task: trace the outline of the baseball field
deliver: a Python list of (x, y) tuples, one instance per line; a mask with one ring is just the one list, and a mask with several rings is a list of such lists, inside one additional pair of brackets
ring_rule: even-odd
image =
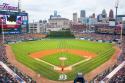
[(48, 79), (57, 81), (60, 80), (60, 76), (63, 72), (66, 76), (66, 81), (73, 80), (78, 72), (83, 72), (83, 74), (85, 74), (93, 70), (110, 59), (115, 51), (116, 50), (112, 47), (114, 46), (113, 44), (105, 43), (101, 43), (82, 40), (70, 39), (43, 39), (45, 40), (31, 41), (23, 42), (14, 44), (10, 44), (17, 60), (18, 61), (38, 73), (42, 76)]

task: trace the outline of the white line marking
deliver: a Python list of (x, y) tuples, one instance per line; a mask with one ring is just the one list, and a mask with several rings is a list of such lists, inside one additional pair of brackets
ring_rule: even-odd
[(36, 58), (34, 59), (41, 62), (42, 62), (51, 66), (55, 69), (53, 70), (61, 70), (61, 68), (52, 64), (40, 59)]
[[(65, 68), (63, 69), (66, 70), (72, 70), (72, 66), (73, 67), (87, 61), (91, 59), (92, 58), (88, 58), (88, 59), (83, 60), (72, 65), (68, 66)], [(36, 58), (34, 59), (41, 62), (42, 62), (51, 66), (54, 67), (54, 70), (61, 70), (61, 68), (52, 64), (40, 59)]]
[(36, 60), (47, 64), (54, 67), (58, 67), (54, 65), (43, 60), (36, 58), (35, 57)]
[(69, 66), (69, 67), (73, 67), (80, 64), (89, 60), (91, 59), (89, 58), (84, 60), (83, 60), (74, 64)]

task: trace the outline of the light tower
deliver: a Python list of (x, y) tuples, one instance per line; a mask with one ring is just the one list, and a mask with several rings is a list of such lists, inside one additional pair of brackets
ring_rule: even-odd
[(119, 0), (116, 0), (115, 6), (116, 10), (116, 20), (115, 24), (117, 25), (117, 13), (119, 4)]
[(21, 0), (18, 0), (18, 12), (21, 12)]

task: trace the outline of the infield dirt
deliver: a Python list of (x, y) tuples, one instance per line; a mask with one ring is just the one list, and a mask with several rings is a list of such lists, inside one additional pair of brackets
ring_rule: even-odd
[(53, 49), (51, 50), (46, 50), (38, 52), (32, 53), (29, 55), (33, 58), (41, 58), (45, 56), (58, 53), (62, 52), (66, 52), (72, 54), (78, 55), (82, 56), (86, 58), (92, 58), (96, 57), (96, 54), (94, 53), (82, 50), (68, 49)]

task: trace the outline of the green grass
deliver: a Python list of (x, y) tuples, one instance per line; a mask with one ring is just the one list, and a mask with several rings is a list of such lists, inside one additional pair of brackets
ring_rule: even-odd
[[(10, 44), (10, 46), (12, 46), (13, 51), (15, 54), (17, 60), (28, 67), (45, 77), (52, 80), (58, 80), (60, 73), (54, 71), (52, 67), (44, 63), (37, 61), (29, 56), (28, 54), (31, 53), (37, 52), (43, 50), (55, 49), (62, 48), (74, 49), (85, 50), (98, 54), (96, 55), (98, 56), (88, 61), (78, 65), (74, 67), (73, 66), (73, 71), (65, 74), (69, 77), (68, 78), (67, 80), (73, 80), (78, 72), (83, 72), (85, 74), (91, 71), (99, 66), (105, 62), (110, 59), (114, 52), (115, 51), (112, 44), (106, 43), (101, 43), (86, 41), (71, 39), (49, 39), (47, 40), (35, 41), (25, 42), (14, 44)], [(85, 58), (81, 58), (78, 54), (76, 57), (76, 55), (64, 53), (64, 56), (67, 56), (68, 54), (69, 63), (67, 60), (66, 65), (72, 64)], [(54, 54), (54, 57), (50, 57), (50, 58), (45, 57), (42, 59), (52, 63), (53, 64), (59, 65), (61, 63), (58, 61), (58, 57), (63, 55), (59, 53), (60, 54)], [(50, 56), (49, 54), (48, 56)]]
[(42, 58), (41, 59), (52, 64), (56, 65), (57, 66), (61, 66), (61, 61), (58, 59), (61, 57), (66, 57), (67, 59), (68, 60), (64, 61), (65, 66), (68, 66), (76, 63), (85, 59), (84, 57), (77, 55), (67, 53), (63, 52), (59, 53), (53, 54), (52, 55), (48, 55)]

